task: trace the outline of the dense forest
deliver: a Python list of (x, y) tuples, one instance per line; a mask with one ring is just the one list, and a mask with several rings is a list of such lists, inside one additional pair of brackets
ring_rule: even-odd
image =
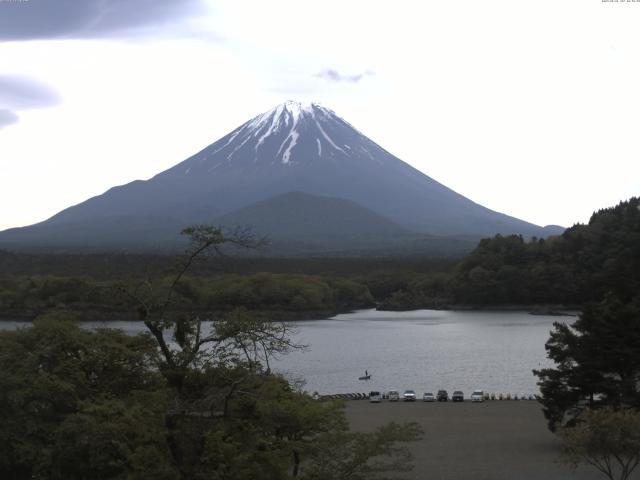
[[(221, 257), (214, 262), (198, 259), (176, 293), (175, 308), (190, 312), (228, 311), (238, 306), (284, 318), (300, 318), (321, 317), (358, 308), (372, 307), (396, 291), (406, 288), (413, 279), (450, 269), (454, 263), (452, 259), (360, 258), (305, 259), (238, 258)], [(170, 281), (177, 259), (173, 257), (116, 254), (110, 255), (34, 255), (0, 251), (0, 317), (29, 319), (53, 309), (78, 312), (86, 319), (128, 319), (135, 315), (131, 301), (122, 291), (140, 284), (160, 287)]]
[[(376, 306), (381, 309), (404, 310), (417, 308), (559, 306), (578, 308), (591, 299), (600, 298), (609, 290), (631, 293), (640, 289), (640, 221), (639, 198), (633, 198), (616, 206), (595, 212), (587, 224), (576, 224), (561, 235), (543, 239), (500, 235), (482, 240), (470, 255), (458, 260), (435, 258), (318, 258), (312, 259), (236, 258), (222, 257), (217, 262), (197, 261), (177, 293), (175, 307), (188, 312), (229, 311), (238, 306), (284, 318), (310, 318), (330, 315), (341, 311)], [(0, 316), (7, 318), (33, 318), (38, 314), (52, 309), (76, 311), (91, 319), (132, 318), (131, 300), (119, 292), (140, 283), (159, 286), (167, 282), (176, 259), (172, 257), (118, 254), (106, 255), (35, 255), (0, 252)]]
[(614, 207), (603, 209), (593, 214), (587, 225), (578, 224), (566, 230), (562, 235), (543, 239), (532, 238), (528, 241), (519, 236), (498, 236), (482, 240), (473, 252), (463, 259), (448, 272), (421, 276), (382, 301), (387, 308), (404, 309), (433, 306), (438, 307), (456, 305), (470, 306), (539, 305), (558, 305), (579, 307), (589, 301), (602, 298), (607, 291), (613, 290), (627, 297), (640, 290), (640, 199), (633, 198)]
[[(203, 277), (198, 276), (184, 278), (174, 295), (172, 305), (175, 310), (187, 313), (214, 312), (225, 313), (241, 305), (247, 309), (286, 318), (291, 314), (295, 318), (314, 316), (323, 316), (350, 309), (374, 306), (373, 298), (365, 285), (347, 279), (337, 278), (329, 279), (311, 275), (258, 273), (249, 275), (226, 274)], [(0, 311), (7, 318), (32, 318), (43, 312), (54, 310), (69, 311), (80, 313), (87, 319), (135, 319), (135, 304), (124, 292), (140, 287), (158, 289), (166, 287), (171, 281), (171, 277), (165, 276), (145, 280), (137, 279), (97, 281), (89, 277), (22, 276), (0, 279)]]

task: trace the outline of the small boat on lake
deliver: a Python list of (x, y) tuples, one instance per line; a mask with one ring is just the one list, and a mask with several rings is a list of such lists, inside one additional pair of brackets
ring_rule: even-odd
[(365, 370), (365, 375), (360, 377), (359, 376), (359, 380), (370, 380), (371, 376), (368, 372), (369, 371)]

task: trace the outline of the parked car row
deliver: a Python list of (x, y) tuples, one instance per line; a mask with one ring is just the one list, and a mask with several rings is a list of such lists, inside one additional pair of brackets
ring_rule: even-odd
[[(489, 394), (479, 389), (473, 391), (469, 398), (471, 402), (483, 402), (487, 400), (535, 400), (537, 396), (530, 394), (531, 395), (505, 394)], [(401, 400), (406, 401), (416, 401), (417, 396), (414, 390), (408, 388), (401, 396), (398, 390), (389, 390), (386, 395), (378, 391), (371, 391), (369, 395), (370, 402), (379, 403), (385, 398), (392, 402)], [(465, 400), (463, 391), (458, 390), (454, 391), (450, 397), (447, 390), (438, 390), (435, 395), (431, 392), (427, 392), (423, 393), (422, 400), (425, 402), (447, 402), (450, 398), (454, 402), (462, 402)]]
[[(451, 400), (454, 402), (464, 402), (464, 396), (463, 391), (457, 390), (452, 393)], [(445, 402), (449, 400), (449, 396), (447, 390), (439, 390), (436, 396), (436, 400), (440, 402), (443, 401)], [(424, 399), (428, 402), (429, 400)]]
[[(401, 396), (398, 390), (389, 390), (386, 397), (390, 402), (403, 400), (404, 401), (416, 401), (416, 395), (415, 391), (407, 388)], [(450, 400), (447, 390), (438, 390), (436, 396), (431, 392), (425, 392), (422, 397), (423, 402), (446, 401)], [(484, 391), (475, 389), (470, 398), (472, 402), (483, 402), (485, 399)], [(385, 395), (378, 391), (371, 391), (369, 395), (370, 402), (376, 403), (381, 402)], [(462, 391), (457, 390), (452, 393), (451, 400), (454, 402), (464, 402), (464, 395)]]

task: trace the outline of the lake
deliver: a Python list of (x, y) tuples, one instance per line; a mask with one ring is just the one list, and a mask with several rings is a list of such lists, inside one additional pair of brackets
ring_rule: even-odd
[[(468, 396), (475, 388), (498, 393), (537, 393), (536, 379), (530, 371), (553, 364), (546, 357), (544, 346), (554, 321), (573, 322), (576, 318), (530, 315), (525, 312), (483, 311), (445, 311), (423, 310), (407, 312), (380, 312), (373, 310), (364, 310), (324, 320), (297, 322), (297, 340), (310, 346), (309, 351), (290, 354), (279, 361), (276, 366), (292, 378), (299, 376), (306, 379), (307, 390), (329, 393), (365, 392), (370, 390), (413, 389), (419, 394), (425, 391), (435, 392), (439, 389), (453, 390), (460, 389)], [(371, 381), (359, 381), (358, 377), (364, 375), (365, 368), (371, 375)]]
[[(546, 358), (544, 346), (554, 321), (573, 322), (576, 318), (539, 315), (530, 315), (525, 312), (497, 311), (446, 311), (422, 310), (407, 312), (381, 312), (370, 309), (338, 315), (330, 319), (295, 322), (295, 341), (310, 346), (305, 352), (294, 352), (279, 359), (271, 365), (291, 379), (306, 379), (305, 389), (323, 394), (414, 389), (420, 397), (423, 391), (435, 392), (439, 389), (462, 390), (467, 397), (476, 387), (487, 392), (519, 394), (537, 393), (536, 379), (530, 371), (553, 364)], [(115, 322), (83, 322), (87, 328), (104, 327), (120, 328), (130, 333), (135, 333), (145, 328), (140, 322), (119, 321)], [(24, 324), (19, 322), (0, 322), (0, 329), (12, 329)], [(371, 375), (371, 381), (358, 381), (366, 369)]]

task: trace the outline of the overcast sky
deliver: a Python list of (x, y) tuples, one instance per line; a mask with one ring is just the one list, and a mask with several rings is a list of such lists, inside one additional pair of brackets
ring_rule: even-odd
[(604, 2), (600, 0), (477, 0), (394, 2), (361, 1), (53, 0), (0, 0), (0, 229), (35, 223), (116, 185), (147, 178), (187, 158), (252, 117), (288, 99), (319, 102), (334, 111), (387, 150), (433, 178), (482, 205), (540, 225), (585, 222), (594, 210), (615, 204), (640, 192), (640, 2)]

